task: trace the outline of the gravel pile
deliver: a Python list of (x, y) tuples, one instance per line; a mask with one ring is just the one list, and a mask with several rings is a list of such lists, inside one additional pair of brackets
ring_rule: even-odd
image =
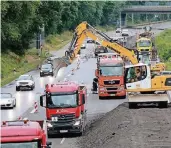
[(79, 138), (77, 143), (79, 148), (171, 148), (171, 108), (163, 109), (154, 108), (128, 109), (128, 104), (124, 103), (108, 113), (99, 120), (91, 124), (85, 135)]

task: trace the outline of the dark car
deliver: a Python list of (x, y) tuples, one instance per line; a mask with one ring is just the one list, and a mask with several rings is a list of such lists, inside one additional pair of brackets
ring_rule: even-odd
[(87, 43), (93, 43), (97, 45), (99, 45), (101, 44), (93, 40), (89, 39), (88, 41), (87, 39)]
[(48, 75), (53, 76), (54, 75), (53, 68), (52, 64), (48, 63), (50, 64), (43, 64), (40, 70), (40, 77), (45, 76), (50, 76)]
[(96, 56), (101, 53), (108, 53), (108, 51), (106, 47), (101, 46), (97, 46), (97, 48), (95, 50), (95, 56)]

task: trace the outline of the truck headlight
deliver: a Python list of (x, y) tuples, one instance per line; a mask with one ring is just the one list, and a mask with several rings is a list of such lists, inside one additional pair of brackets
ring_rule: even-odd
[(104, 87), (100, 87), (99, 90), (101, 91), (105, 91), (105, 88)]
[(118, 86), (118, 90), (124, 90), (125, 89), (123, 85), (122, 84), (119, 88)]
[(76, 120), (74, 124), (74, 126), (76, 126), (80, 125), (81, 121), (82, 120)]
[(54, 126), (50, 123), (47, 123), (48, 128), (49, 127), (53, 127)]

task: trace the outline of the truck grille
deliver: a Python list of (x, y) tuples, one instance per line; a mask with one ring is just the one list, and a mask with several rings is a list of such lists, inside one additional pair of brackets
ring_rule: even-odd
[(20, 85), (27, 85), (29, 83), (27, 82), (20, 82)]
[(113, 85), (120, 84), (120, 80), (112, 80), (108, 81), (104, 81), (104, 85)]
[(50, 117), (58, 117), (58, 121), (55, 122), (58, 124), (64, 124), (65, 122), (65, 124), (73, 122), (75, 119), (75, 114), (66, 114), (64, 115), (53, 115)]
[(116, 94), (118, 92), (108, 92), (108, 94)]
[(143, 49), (140, 51), (149, 51), (149, 49)]
[(113, 91), (119, 89), (117, 88), (106, 88), (108, 92), (109, 91)]

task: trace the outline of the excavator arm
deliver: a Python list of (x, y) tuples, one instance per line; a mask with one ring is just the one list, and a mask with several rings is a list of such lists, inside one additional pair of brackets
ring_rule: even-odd
[(136, 56), (133, 52), (116, 42), (105, 34), (97, 30), (86, 22), (81, 22), (83, 23), (79, 24), (75, 30), (73, 38), (69, 47), (68, 51), (65, 52), (65, 56), (67, 56), (70, 60), (71, 63), (73, 59), (74, 59), (79, 52), (84, 40), (88, 37), (97, 42), (101, 43), (101, 45), (110, 49), (117, 53), (122, 57), (125, 58), (127, 57), (133, 65), (138, 64), (138, 61)]

